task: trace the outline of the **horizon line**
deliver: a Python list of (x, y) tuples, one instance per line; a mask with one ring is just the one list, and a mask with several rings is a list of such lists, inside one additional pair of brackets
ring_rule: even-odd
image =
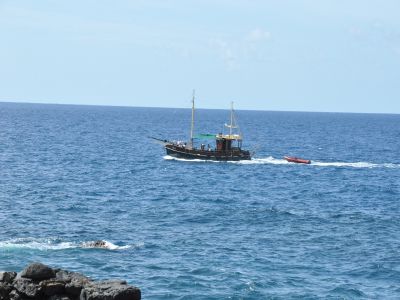
[[(191, 109), (191, 107), (179, 107), (147, 106), (125, 105), (101, 104), (89, 104), (67, 103), (61, 103), (39, 102), (19, 101), (13, 102), (15, 101), (10, 101), (4, 100), (6, 101), (0, 99), (0, 103), (15, 104), (22, 104), (45, 105), (73, 106), (111, 107), (130, 108), (148, 108), (171, 109)], [(399, 115), (400, 113), (386, 112), (365, 112), (343, 111), (322, 111), (300, 110), (278, 110), (256, 109), (250, 109), (242, 108), (240, 109), (234, 109), (237, 111), (248, 111), (271, 112), (291, 112), (296, 113), (294, 112), (307, 113), (331, 113), (336, 114), (334, 113), (353, 114), (371, 114), (394, 115)], [(228, 108), (216, 108), (200, 107), (196, 107), (196, 109), (205, 110), (231, 110)]]

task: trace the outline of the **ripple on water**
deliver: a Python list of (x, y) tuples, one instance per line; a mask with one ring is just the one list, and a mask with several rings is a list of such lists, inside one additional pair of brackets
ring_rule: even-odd
[[(164, 150), (144, 137), (157, 133), (160, 137), (180, 140), (187, 131), (188, 110), (37, 105), (16, 105), (0, 103), (0, 163), (1, 167), (0, 190), (0, 254), (1, 268), (19, 270), (31, 261), (38, 260), (53, 266), (85, 273), (95, 278), (122, 278), (141, 288), (145, 299), (299, 299), (343, 298), (398, 299), (400, 294), (398, 286), (400, 263), (398, 259), (400, 220), (398, 216), (400, 209), (399, 116), (377, 115), (264, 112), (238, 111), (245, 136), (246, 148), (254, 148), (257, 143), (263, 143), (253, 160), (240, 162), (213, 162), (172, 160), (165, 157)], [(201, 110), (202, 129), (214, 131), (217, 122), (226, 118), (226, 111)], [(118, 248), (112, 250), (81, 248), (79, 243), (104, 240)], [(312, 159), (311, 166), (289, 163), (283, 159), (283, 155), (294, 155)]]

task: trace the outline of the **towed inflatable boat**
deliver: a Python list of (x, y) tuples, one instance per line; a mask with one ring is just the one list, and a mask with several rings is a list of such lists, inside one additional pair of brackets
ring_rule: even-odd
[(296, 157), (284, 156), (284, 159), (288, 161), (288, 162), (299, 163), (306, 164), (310, 164), (311, 162), (311, 160), (304, 159)]

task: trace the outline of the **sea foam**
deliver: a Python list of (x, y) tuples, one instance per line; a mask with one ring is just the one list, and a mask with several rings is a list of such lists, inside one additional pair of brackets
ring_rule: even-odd
[[(67, 249), (88, 248), (97, 248), (88, 246), (88, 245), (92, 245), (95, 241), (74, 242), (62, 241), (58, 239), (52, 238), (45, 239), (35, 238), (18, 238), (4, 241), (0, 241), (0, 249), (12, 250), (15, 249), (29, 249), (42, 251), (51, 250), (63, 250)], [(132, 248), (139, 248), (143, 246), (143, 243), (139, 243), (135, 245), (126, 245), (120, 246), (108, 241), (104, 240), (104, 247), (101, 249), (114, 250), (122, 250)]]

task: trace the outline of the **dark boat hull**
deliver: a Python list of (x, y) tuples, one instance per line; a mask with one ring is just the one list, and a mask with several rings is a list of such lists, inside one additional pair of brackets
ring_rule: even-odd
[(187, 159), (199, 159), (203, 160), (224, 161), (234, 161), (247, 160), (251, 160), (251, 156), (249, 151), (238, 149), (233, 149), (229, 151), (202, 150), (200, 149), (190, 149), (180, 146), (171, 144), (167, 144), (165, 147), (167, 154), (173, 157)]

